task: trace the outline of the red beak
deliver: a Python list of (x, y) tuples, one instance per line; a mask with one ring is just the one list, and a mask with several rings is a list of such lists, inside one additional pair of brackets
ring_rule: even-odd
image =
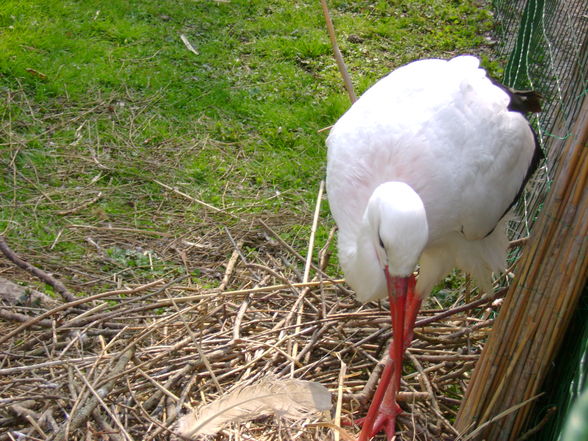
[[(390, 276), (388, 266), (384, 268), (387, 284), (393, 332), (394, 344), (394, 353), (390, 354), (400, 367), (401, 365), (404, 353), (405, 343), (405, 331), (407, 331), (405, 324), (406, 302), (408, 296), (413, 297), (413, 291), (414, 283), (411, 283), (411, 276), (404, 277)], [(400, 379), (399, 375), (398, 384)]]
[(382, 429), (386, 431), (388, 440), (394, 439), (396, 415), (402, 411), (396, 401), (396, 396), (400, 388), (400, 381), (402, 370), (402, 361), (405, 350), (412, 340), (414, 324), (421, 300), (415, 293), (416, 277), (412, 275), (401, 277), (390, 275), (388, 265), (384, 269), (388, 292), (393, 331), (393, 339), (390, 346), (390, 358), (387, 363), (380, 379), (380, 383), (375, 393), (360, 434), (359, 441), (366, 441)]

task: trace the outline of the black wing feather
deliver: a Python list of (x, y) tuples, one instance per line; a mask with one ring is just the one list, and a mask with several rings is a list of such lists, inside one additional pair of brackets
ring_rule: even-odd
[[(535, 113), (541, 111), (541, 101), (542, 96), (537, 92), (533, 91), (520, 91), (509, 88), (494, 80), (492, 80), (495, 85), (505, 91), (508, 95), (510, 99), (508, 110), (520, 113), (525, 116), (530, 112)], [(515, 204), (521, 196), (527, 183), (539, 166), (542, 159), (544, 159), (544, 155), (539, 143), (537, 135), (531, 126), (529, 125), (533, 134), (535, 145), (534, 153), (526, 174), (516, 195), (503, 214), (499, 219), (502, 219)], [(487, 234), (490, 235), (494, 229)]]

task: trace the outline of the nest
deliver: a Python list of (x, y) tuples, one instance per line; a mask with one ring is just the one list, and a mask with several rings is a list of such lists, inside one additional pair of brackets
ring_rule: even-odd
[[(232, 424), (207, 439), (230, 440), (308, 440), (351, 439), (359, 430), (351, 421), (365, 414), (387, 354), (391, 331), (387, 302), (360, 304), (342, 281), (328, 275), (337, 268), (328, 264), (334, 230), (313, 265), (262, 221), (238, 224), (230, 233), (209, 236), (206, 250), (184, 240), (184, 256), (190, 259), (210, 259), (208, 267), (209, 284), (195, 284), (190, 275), (164, 275), (148, 283), (137, 283), (83, 297), (74, 296), (53, 276), (21, 260), (2, 239), (2, 249), (8, 258), (2, 265), (14, 271), (14, 263), (27, 271), (13, 274), (18, 279), (30, 272), (63, 296), (61, 300), (48, 303), (28, 291), (26, 298), (2, 304), (3, 331), (0, 341), (0, 440), (30, 439), (55, 440), (174, 440), (174, 427), (179, 417), (192, 409), (268, 377), (308, 380), (321, 383), (333, 393), (333, 411), (295, 421), (272, 416)], [(467, 282), (426, 300), (417, 320), (415, 338), (405, 360), (400, 399), (405, 411), (397, 420), (399, 439), (432, 440), (455, 440), (458, 436), (452, 424), (467, 382), (491, 326), (500, 294), (475, 299)], [(174, 240), (159, 241), (159, 253), (164, 254)]]

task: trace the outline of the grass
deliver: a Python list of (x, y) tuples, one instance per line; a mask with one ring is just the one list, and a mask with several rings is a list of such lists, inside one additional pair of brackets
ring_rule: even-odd
[[(303, 253), (319, 181), (324, 178), (326, 132), (318, 131), (334, 123), (349, 105), (332, 55), (318, 1), (167, 1), (145, 0), (133, 2), (7, 0), (0, 11), (0, 160), (5, 173), (0, 176), (0, 230), (15, 249), (32, 262), (61, 274), (72, 284), (90, 291), (119, 280), (113, 258), (119, 265), (141, 268), (123, 273), (123, 280), (148, 279), (151, 267), (143, 262), (139, 248), (157, 257), (157, 266), (170, 269), (186, 264), (162, 240), (163, 236), (204, 245), (226, 235), (225, 226), (236, 237), (245, 230), (261, 235), (251, 218), (270, 219), (278, 232)], [(474, 1), (330, 1), (341, 48), (359, 94), (394, 67), (418, 58), (432, 56), (448, 58), (458, 53), (485, 53), (484, 36), (492, 27), (491, 16)], [(224, 260), (231, 246), (200, 255), (192, 249), (187, 266), (196, 270), (208, 260)], [(158, 181), (240, 218), (219, 214), (164, 188)], [(322, 207), (317, 243), (323, 245), (331, 226), (326, 202)], [(190, 52), (180, 39), (184, 34), (199, 54)], [(127, 229), (115, 232), (108, 227)]]

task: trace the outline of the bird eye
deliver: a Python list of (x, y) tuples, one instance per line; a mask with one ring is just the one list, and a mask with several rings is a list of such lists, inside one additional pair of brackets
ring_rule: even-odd
[(378, 234), (379, 245), (383, 248), (385, 248), (384, 245), (383, 241), (379, 233)]

